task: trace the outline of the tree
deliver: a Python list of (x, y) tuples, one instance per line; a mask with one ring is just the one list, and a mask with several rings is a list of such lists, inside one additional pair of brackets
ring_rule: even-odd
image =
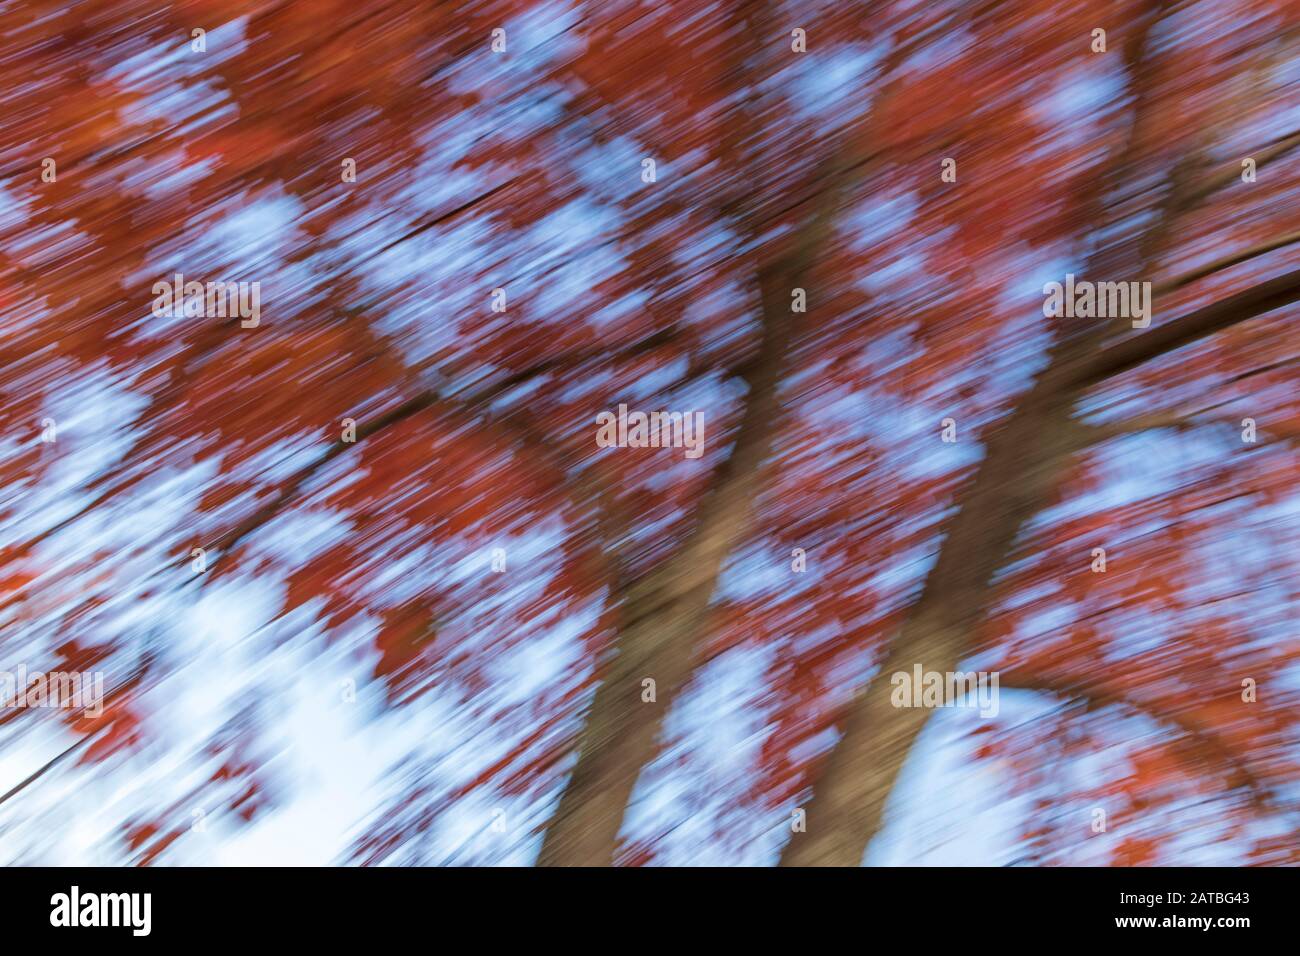
[[(1143, 862), (1180, 853), (1174, 812), (1198, 794), (1214, 802), (1243, 857), (1294, 862), (1294, 848), (1276, 836), (1296, 769), (1285, 625), (1293, 606), (1296, 403), (1286, 331), (1295, 314), (1294, 131), (1282, 126), (1294, 16), (1280, 4), (1248, 2), (1231, 15), (1204, 3), (873, 5), (865, 11), (758, 2), (651, 9), (636, 4), (256, 5), (207, 0), (157, 10), (132, 2), (29, 5), (3, 29), (18, 55), (0, 63), (17, 98), (3, 122), (3, 430), (5, 435), (1, 620), (31, 667), (104, 670), (110, 688), (103, 717), (66, 716), (63, 739), (3, 800), (32, 805), (55, 772), (140, 781), (113, 827), (120, 854), (139, 863), (188, 851), (197, 808), (218, 827), (289, 807), (302, 784), (280, 758), (288, 668), (353, 681), (366, 706), (357, 733), (407, 735), (349, 856), (364, 862), (465, 862), (537, 849), (542, 865), (674, 862), (702, 846), (721, 860), (859, 864), (930, 712), (891, 703), (894, 673), (979, 668), (1054, 704), (1029, 726), (980, 721), (968, 747), (1035, 802), (1020, 845), (1033, 859)], [(1043, 284), (1069, 271), (1094, 281), (1154, 284), (1152, 322), (1043, 316)], [(597, 447), (597, 418), (620, 408), (704, 415), (703, 448)], [(258, 281), (262, 316), (155, 313), (153, 283)], [(725, 724), (755, 723), (758, 746), (738, 770), (709, 761), (710, 714), (691, 713), (718, 674), (746, 675)], [(187, 625), (262, 602), (216, 651), (196, 646)], [(194, 714), (194, 673), (234, 658), (221, 699)], [(37, 741), (54, 718), (30, 707), (7, 719), (13, 740)], [(1112, 838), (1087, 844), (1094, 806), (1110, 807)]]
[[(1046, 366), (986, 443), (983, 460), (944, 525), (938, 556), (876, 675), (848, 712), (841, 738), (827, 761), (808, 812), (809, 838), (791, 840), (782, 859), (787, 864), (856, 864), (881, 824), (886, 799), (928, 712), (889, 706), (889, 676), (920, 663), (939, 672), (953, 671), (981, 649), (981, 624), (994, 606), (995, 586), (1029, 589), (1072, 579), (1073, 596), (1091, 598), (1099, 590), (1088, 577), (1040, 558), (1079, 545), (1079, 530), (1101, 541), (1120, 531), (1109, 522), (1173, 513), (1169, 535), (1149, 557), (1161, 561), (1158, 580), (1143, 590), (1156, 611), (1181, 604), (1174, 591), (1213, 587), (1188, 556), (1185, 489), (1179, 487), (1117, 514), (1088, 514), (1086, 523), (1037, 527), (1029, 540), (1016, 540), (1030, 520), (1054, 503), (1076, 455), (1086, 453), (1094, 431), (1073, 416), (1076, 405), (1092, 388), (1205, 337), (1289, 304), (1300, 296), (1300, 272), (1292, 272), (1189, 311), (1154, 333), (1107, 344), (1119, 323), (1096, 318), (1078, 330), (1054, 329)], [(1180, 658), (1198, 643), (1180, 635), (1159, 667), (1133, 665), (1131, 674), (1086, 675), (1086, 667), (1116, 641), (1087, 616), (1069, 634), (1073, 647), (1057, 638), (1009, 651), (1005, 665), (1024, 685), (1084, 701), (1087, 710), (1126, 705), (1176, 725), (1162, 746), (1152, 747), (1120, 792), (1137, 806), (1157, 787), (1169, 801), (1184, 795), (1189, 764), (1219, 776), (1229, 792), (1244, 790), (1251, 806), (1270, 805), (1273, 790), (1284, 778), (1262, 779), (1250, 769), (1251, 760), (1222, 738), (1277, 734), (1283, 725), (1277, 714), (1260, 715), (1235, 705), (1206, 722), (1203, 709), (1234, 702), (1240, 683), (1230, 667), (1269, 669), (1280, 664), (1273, 647), (1257, 647), (1243, 634), (1229, 669)], [(1159, 89), (1159, 70), (1167, 76), (1175, 69), (1152, 53), (1152, 32), (1172, 12), (1167, 4), (1153, 3), (1137, 9), (1124, 34), (1123, 63), (1134, 113), (1114, 157), (1098, 165), (1095, 184), (1085, 183), (1085, 227), (1098, 228), (1085, 270), (1088, 275), (1148, 276), (1159, 270), (1168, 243), (1193, 203), (1221, 186), (1201, 153), (1151, 156), (1157, 110), (1189, 106), (1185, 88)], [(1159, 285), (1160, 305), (1181, 288), (1295, 241), (1290, 234)], [(1272, 495), (1277, 476), (1266, 473), (1260, 486), (1220, 463), (1212, 471), (1220, 481), (1228, 470), (1248, 494)], [(1143, 182), (1151, 184), (1137, 197), (1115, 198)], [(1155, 427), (1187, 424), (1166, 413)], [(1001, 621), (996, 626), (1009, 637), (1019, 629)], [(997, 577), (1015, 557), (1017, 561), (1003, 583)], [(1164, 54), (1171, 62), (1182, 50)]]

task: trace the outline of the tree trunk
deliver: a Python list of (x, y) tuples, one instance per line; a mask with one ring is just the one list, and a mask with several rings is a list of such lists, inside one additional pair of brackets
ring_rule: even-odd
[(897, 671), (911, 672), (917, 662), (927, 671), (954, 672), (968, 652), (970, 638), (987, 610), (992, 579), (1011, 552), (1020, 525), (1037, 511), (1053, 485), (1053, 461), (1066, 457), (1071, 435), (1070, 402), (1058, 398), (1059, 373), (1045, 374), (990, 440), (984, 462), (958, 503), (959, 510), (915, 606), (867, 689), (854, 700), (837, 744), (816, 783), (815, 794), (806, 809), (806, 832), (793, 834), (780, 863), (784, 866), (860, 866), (868, 842), (881, 826), (885, 804), (905, 760), (930, 714), (929, 709), (892, 706), (890, 678)]
[[(925, 671), (954, 672), (972, 648), (972, 639), (989, 607), (994, 577), (1010, 557), (1021, 526), (1044, 506), (1077, 441), (1078, 426), (1072, 417), (1074, 401), (1082, 388), (1080, 364), (1099, 353), (1110, 327), (1097, 320), (1073, 335), (1057, 332), (1047, 366), (1010, 415), (991, 434), (973, 480), (958, 497), (956, 514), (947, 522), (937, 561), (927, 576), (921, 594), (872, 680), (850, 705), (841, 736), (826, 761), (806, 811), (806, 832), (793, 834), (782, 855), (780, 866), (860, 866), (869, 842), (882, 826), (885, 806), (904, 763), (931, 713), (927, 708), (893, 707), (890, 680), (895, 671), (909, 672), (919, 663)], [(1122, 151), (1098, 172), (1084, 208), (1084, 221), (1104, 223), (1109, 219), (1106, 200), (1136, 169), (1147, 99), (1145, 59), (1148, 33), (1165, 11), (1165, 0), (1155, 0), (1124, 45), (1123, 56), (1135, 95), (1135, 112)], [(1088, 262), (1086, 273), (1119, 277), (1139, 262), (1149, 264), (1167, 227), (1179, 190), (1173, 189), (1160, 220), (1146, 234), (1102, 247)]]
[[(679, 551), (640, 580), (630, 583), (621, 597), (621, 623), (607, 670), (594, 696), (579, 743), (579, 758), (544, 838), (537, 865), (603, 866), (614, 864), (622, 819), (641, 769), (653, 759), (663, 716), (692, 673), (696, 636), (703, 624), (723, 561), (749, 530), (761, 464), (769, 453), (779, 407), (777, 393), (792, 335), (788, 305), (782, 309), (787, 270), (781, 267), (759, 275), (763, 312), (763, 339), (759, 354), (746, 377), (751, 387), (733, 450), (701, 503), (697, 527)], [(644, 679), (655, 680), (655, 702), (643, 702)]]

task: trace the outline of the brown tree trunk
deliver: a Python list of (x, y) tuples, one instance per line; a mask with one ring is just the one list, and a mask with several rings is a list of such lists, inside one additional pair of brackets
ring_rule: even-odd
[[(1020, 527), (1044, 506), (1077, 441), (1077, 424), (1071, 415), (1080, 387), (1079, 359), (1097, 353), (1109, 329), (1105, 323), (1096, 322), (1074, 335), (1059, 334), (1050, 351), (1048, 365), (1008, 417), (991, 434), (975, 476), (958, 497), (956, 514), (948, 520), (935, 566), (928, 572), (921, 594), (870, 683), (851, 703), (839, 739), (823, 766), (806, 808), (806, 831), (793, 834), (782, 855), (781, 866), (860, 866), (868, 844), (883, 824), (885, 806), (904, 763), (931, 713), (928, 708), (894, 707), (891, 701), (891, 677), (896, 671), (909, 672), (919, 663), (925, 671), (952, 672), (970, 652), (974, 635), (989, 606), (994, 577), (1011, 555)], [(1147, 103), (1144, 62), (1148, 32), (1163, 12), (1165, 0), (1156, 0), (1125, 44), (1124, 57), (1137, 103), (1125, 145), (1114, 161), (1099, 170), (1084, 209), (1085, 221), (1105, 222), (1107, 197), (1130, 176), (1140, 152), (1141, 122)], [(1154, 248), (1153, 235), (1162, 231), (1163, 222), (1139, 242), (1118, 243), (1101, 249), (1088, 263), (1087, 274), (1119, 277)]]
[[(695, 529), (679, 551), (644, 577), (623, 587), (621, 623), (605, 677), (595, 694), (579, 744), (579, 758), (544, 838), (537, 865), (611, 865), (615, 858), (623, 815), (640, 772), (653, 758), (664, 714), (693, 671), (696, 647), (723, 562), (751, 531), (754, 503), (760, 491), (761, 467), (770, 452), (780, 410), (779, 389), (792, 346), (791, 288), (811, 285), (809, 274), (830, 236), (848, 171), (837, 149), (816, 178), (812, 208), (787, 253), (759, 267), (757, 280), (763, 332), (759, 354), (743, 373), (750, 390), (733, 449), (714, 477), (700, 505)], [(643, 682), (647, 677), (656, 681), (656, 702), (642, 702)]]
[[(625, 586), (621, 601), (619, 631), (578, 744), (578, 760), (544, 838), (537, 865), (613, 865), (622, 819), (641, 769), (653, 759), (663, 716), (692, 671), (695, 646), (725, 557), (749, 531), (762, 463), (769, 453), (779, 407), (777, 393), (789, 347), (791, 318), (787, 304), (782, 308), (787, 269), (779, 267), (760, 276), (763, 317), (763, 339), (758, 356), (746, 376), (751, 388), (732, 454), (713, 479), (713, 485), (702, 501), (695, 530), (679, 551), (642, 579)], [(655, 681), (655, 702), (643, 701), (645, 679)]]
[(806, 808), (806, 832), (793, 834), (780, 864), (860, 866), (869, 839), (880, 829), (885, 805), (899, 773), (930, 712), (923, 708), (895, 708), (891, 703), (890, 676), (898, 671), (910, 672), (917, 662), (927, 671), (954, 672), (969, 651), (970, 638), (989, 606), (991, 581), (1011, 551), (1020, 525), (1037, 511), (1053, 485), (1055, 461), (1065, 458), (1071, 436), (1070, 402), (1059, 399), (1059, 372), (1045, 374), (991, 439), (981, 468), (958, 502), (959, 510), (916, 604), (870, 684), (852, 705), (839, 740), (816, 781), (814, 797)]

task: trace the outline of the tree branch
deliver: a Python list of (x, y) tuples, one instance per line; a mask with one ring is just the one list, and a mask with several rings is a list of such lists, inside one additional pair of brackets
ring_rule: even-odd
[(1196, 310), (1181, 318), (1120, 341), (1081, 363), (1072, 383), (1076, 388), (1087, 388), (1227, 328), (1289, 304), (1300, 298), (1300, 270), (1294, 270)]
[(1259, 809), (1272, 809), (1274, 805), (1272, 791), (1253, 771), (1243, 758), (1226, 745), (1218, 733), (1189, 713), (1171, 710), (1093, 680), (1069, 680), (1047, 676), (1002, 672), (999, 681), (1000, 688), (1046, 693), (1063, 698), (1085, 702), (1090, 711), (1115, 706), (1139, 712), (1179, 732), (1214, 756), (1215, 760), (1230, 770), (1236, 786), (1244, 787), (1251, 794), (1251, 802)]
[[(1187, 197), (1188, 205), (1194, 205), (1200, 203), (1213, 194), (1239, 180), (1241, 175), (1241, 169), (1239, 165), (1230, 168), (1223, 172), (1213, 174), (1192, 188)], [(1245, 158), (1253, 158), (1258, 169), (1284, 156), (1300, 146), (1300, 129), (1280, 138), (1262, 149)]]
[(1256, 245), (1220, 258), (1162, 284), (1155, 289), (1155, 294), (1162, 294), (1179, 289), (1193, 282), (1225, 269), (1300, 241), (1300, 230), (1277, 236)]

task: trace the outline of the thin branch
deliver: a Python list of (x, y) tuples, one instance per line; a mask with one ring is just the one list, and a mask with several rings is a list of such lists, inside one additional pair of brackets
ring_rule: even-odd
[[(100, 728), (96, 728), (82, 737), (0, 796), (0, 806), (20, 793), (77, 751), (95, 738)], [(138, 685), (151, 669), (152, 659), (147, 655), (140, 664), (121, 684), (101, 702), (105, 705), (111, 704), (129, 690)]]
[(1233, 403), (1230, 398), (1196, 408), (1187, 407), (1157, 410), (1090, 424), (1081, 422), (1077, 424), (1080, 440), (1080, 447), (1086, 446), (1115, 437), (1147, 431), (1172, 428), (1182, 431), (1209, 426), (1233, 427), (1227, 421), (1199, 418)]
[(69, 756), (93, 739), (93, 734), (87, 734), (43, 765), (2, 795), (0, 795), (0, 804), (4, 803), (24, 790), (39, 779)]
[(1177, 277), (1157, 287), (1154, 293), (1161, 294), (1176, 290), (1209, 275), (1300, 241), (1300, 230), (1274, 237), (1256, 245), (1221, 258)]
[(516, 179), (510, 179), (484, 192), (449, 210), (427, 217), (409, 230), (360, 260), (351, 265), (354, 270), (389, 251), (402, 243), (442, 224), (462, 214), (496, 195), (515, 183)]
[[(1230, 167), (1225, 171), (1214, 174), (1193, 188), (1187, 197), (1189, 204), (1199, 203), (1213, 194), (1239, 180), (1241, 173), (1240, 165)], [(1300, 129), (1278, 139), (1268, 146), (1247, 157), (1255, 159), (1256, 170), (1286, 155), (1300, 146)]]
[(1229, 748), (1216, 731), (1188, 713), (1171, 710), (1092, 680), (1071, 680), (1046, 676), (1002, 672), (998, 681), (1001, 688), (1040, 692), (1085, 702), (1089, 710), (1097, 710), (1110, 706), (1117, 706), (1136, 711), (1180, 731), (1183, 735), (1213, 754), (1216, 760), (1231, 770), (1236, 786), (1244, 786), (1250, 793), (1252, 802), (1258, 809), (1274, 809), (1274, 799), (1270, 788), (1255, 774), (1242, 757)]

